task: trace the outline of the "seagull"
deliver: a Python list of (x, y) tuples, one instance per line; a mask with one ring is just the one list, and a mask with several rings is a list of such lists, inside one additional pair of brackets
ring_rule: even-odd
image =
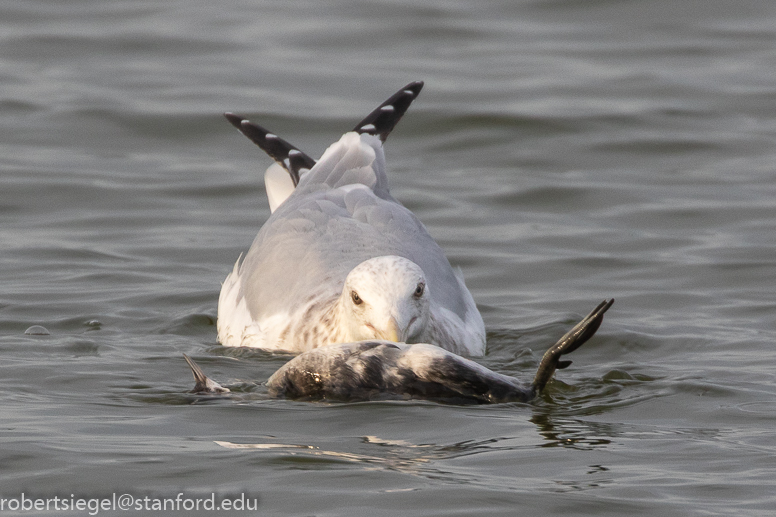
[(265, 173), (265, 182), (271, 213), (244, 257), (239, 258), (223, 283), (218, 302), (218, 339), (221, 344), (301, 353), (324, 345), (372, 340), (430, 344), (460, 355), (481, 356), (486, 351), (484, 323), (460, 270), (453, 270), (445, 254), (416, 216), (389, 193), (383, 143), (424, 85), (418, 80), (399, 90), (326, 150), (317, 161), (268, 130), (237, 114), (225, 113), (226, 119), (276, 161)]
[[(265, 384), (271, 397), (304, 400), (322, 400), (357, 401), (395, 399), (421, 399), (460, 403), (484, 403), (529, 402), (542, 392), (557, 369), (567, 368), (572, 362), (560, 358), (579, 348), (593, 336), (603, 321), (603, 316), (613, 303), (614, 299), (603, 301), (592, 311), (545, 352), (531, 384), (525, 384), (513, 377), (497, 373), (471, 360), (430, 344), (410, 344), (379, 340), (368, 340), (352, 343), (329, 344), (299, 354), (275, 372)], [(230, 391), (208, 378), (194, 361), (184, 354), (197, 382), (193, 393), (221, 394)]]

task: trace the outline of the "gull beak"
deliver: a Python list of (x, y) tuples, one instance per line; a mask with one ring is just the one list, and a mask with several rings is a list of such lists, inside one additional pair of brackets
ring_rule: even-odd
[(377, 336), (382, 339), (394, 342), (403, 342), (404, 340), (398, 323), (394, 316), (388, 318), (388, 323), (385, 329), (380, 331), (376, 331)]

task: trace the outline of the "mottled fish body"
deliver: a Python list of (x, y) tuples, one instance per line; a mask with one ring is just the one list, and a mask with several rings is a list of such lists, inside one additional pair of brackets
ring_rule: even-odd
[[(307, 351), (295, 357), (274, 373), (266, 383), (270, 396), (307, 400), (361, 401), (395, 399), (420, 399), (462, 403), (483, 403), (526, 402), (531, 400), (544, 389), (556, 370), (568, 367), (571, 361), (561, 361), (561, 357), (577, 349), (594, 335), (614, 300), (601, 303), (545, 353), (531, 384), (521, 383), (518, 379), (495, 372), (471, 360), (430, 344), (410, 344), (379, 340), (369, 340), (351, 343), (330, 344)], [(213, 384), (223, 390), (218, 384), (207, 378), (198, 366), (186, 358), (192, 368), (198, 387), (204, 392), (213, 393)]]
[(420, 399), (483, 403), (492, 403), (531, 400), (534, 395), (533, 390), (514, 378), (494, 372), (475, 362), (433, 345), (396, 343), (387, 341), (365, 341), (357, 343), (335, 344), (317, 348), (299, 355), (275, 372), (266, 383), (271, 396), (295, 399), (353, 401), (395, 399)]

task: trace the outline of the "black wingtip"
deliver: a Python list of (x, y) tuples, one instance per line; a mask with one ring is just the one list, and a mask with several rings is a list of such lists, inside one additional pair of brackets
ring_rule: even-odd
[(291, 144), (259, 125), (251, 122), (246, 117), (229, 112), (223, 113), (227, 120), (243, 134), (268, 154), (274, 160), (287, 170), (295, 186), (299, 184), (300, 174), (303, 169), (311, 169), (315, 164), (315, 160), (310, 157)]
[(224, 116), (234, 127), (240, 130), (240, 125), (242, 120), (246, 120), (244, 116), (236, 114), (229, 112), (225, 112)]
[(393, 95), (374, 110), (370, 114), (357, 124), (353, 130), (360, 134), (366, 134), (377, 135), (383, 143), (414, 100), (418, 96), (424, 85), (423, 81), (415, 81), (408, 84)]
[[(315, 165), (316, 161), (291, 144), (259, 125), (251, 122), (244, 116), (227, 111), (224, 116), (231, 124), (268, 154), (274, 160), (288, 171), (295, 187), (299, 184), (301, 170), (310, 169)], [(413, 81), (398, 91), (374, 110), (353, 129), (356, 133), (377, 135), (383, 143), (390, 133), (423, 88), (423, 81)]]

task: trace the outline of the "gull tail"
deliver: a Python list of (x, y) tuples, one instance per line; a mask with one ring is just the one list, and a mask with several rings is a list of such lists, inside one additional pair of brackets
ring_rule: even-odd
[(216, 382), (207, 377), (201, 368), (189, 357), (185, 354), (182, 355), (190, 367), (192, 371), (195, 381), (195, 386), (191, 393), (228, 393), (230, 390), (221, 386)]
[(300, 175), (303, 169), (311, 169), (317, 162), (288, 142), (280, 138), (263, 127), (249, 121), (243, 116), (227, 112), (223, 116), (244, 135), (257, 145), (288, 172), (291, 177), (294, 187), (299, 183)]
[(604, 313), (613, 305), (614, 299), (599, 303), (597, 307), (567, 333), (553, 346), (543, 356), (532, 384), (532, 388), (535, 394), (539, 394), (550, 380), (556, 369), (564, 369), (570, 365), (572, 361), (560, 361), (561, 356), (568, 354), (580, 347), (592, 337), (601, 325)]
[[(303, 170), (310, 170), (316, 164), (315, 160), (294, 146), (263, 127), (248, 120), (241, 115), (228, 112), (223, 114), (231, 124), (268, 154), (275, 161), (287, 171), (291, 178), (294, 188), (298, 185)], [(414, 81), (404, 87), (393, 95), (374, 110), (355, 127), (353, 131), (362, 134), (377, 135), (383, 143), (390, 133), (420, 92), (424, 83), (420, 81)]]
[(419, 94), (424, 84), (422, 81), (414, 81), (402, 88), (379, 106), (354, 127), (353, 131), (361, 134), (365, 133), (378, 136), (383, 143), (392, 130), (402, 117), (410, 105)]

